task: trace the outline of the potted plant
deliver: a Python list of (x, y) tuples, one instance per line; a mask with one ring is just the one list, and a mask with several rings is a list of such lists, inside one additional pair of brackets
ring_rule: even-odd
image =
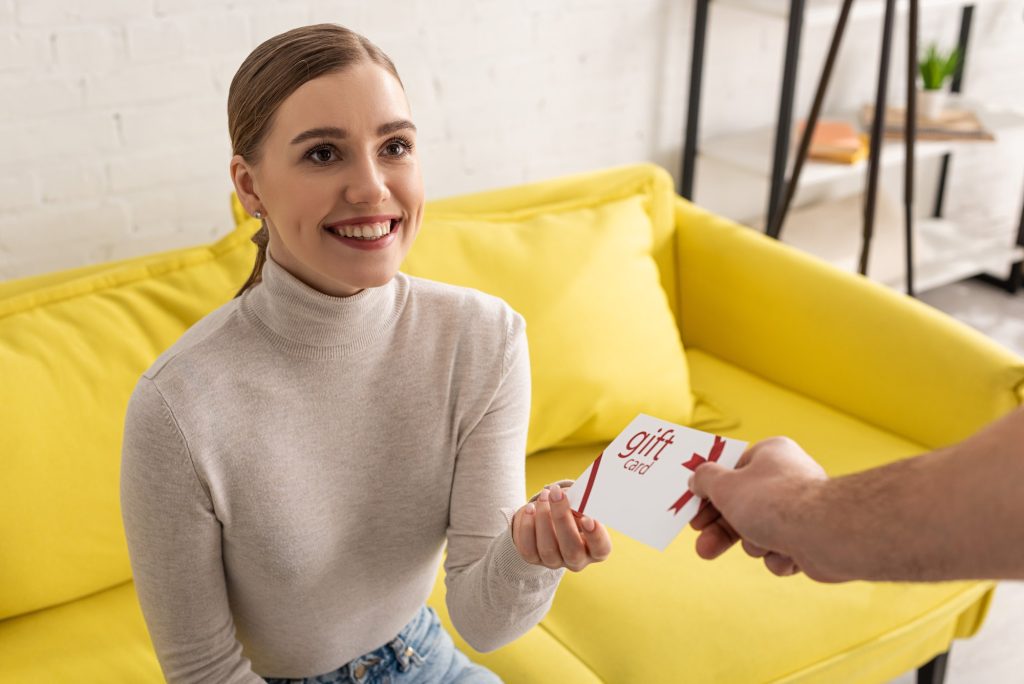
[(959, 47), (955, 47), (950, 53), (942, 53), (933, 42), (926, 50), (923, 58), (919, 59), (918, 66), (922, 81), (923, 89), (918, 91), (918, 110), (920, 115), (928, 119), (938, 119), (942, 112), (946, 97), (946, 92), (943, 88), (945, 81), (954, 74), (960, 66), (961, 54)]

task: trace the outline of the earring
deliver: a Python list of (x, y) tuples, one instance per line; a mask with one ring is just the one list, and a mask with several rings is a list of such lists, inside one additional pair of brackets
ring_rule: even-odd
[(258, 219), (262, 219), (263, 218), (262, 213), (261, 211), (257, 210), (254, 212), (254, 216)]

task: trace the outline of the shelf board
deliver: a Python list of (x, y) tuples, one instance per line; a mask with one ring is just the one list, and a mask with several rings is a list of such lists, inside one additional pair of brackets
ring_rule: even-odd
[[(917, 219), (915, 223), (915, 291), (923, 292), (985, 272), (1001, 273), (1008, 272), (1011, 264), (1024, 258), (1024, 249), (1010, 245), (1006, 237), (958, 235), (957, 223), (944, 219)], [(868, 273), (869, 278), (898, 291), (905, 292), (905, 258), (901, 232), (898, 240), (888, 239), (876, 231), (872, 244)], [(855, 237), (853, 248), (841, 255), (831, 254), (830, 263), (849, 272), (856, 272), (860, 245), (860, 225), (842, 226)], [(798, 243), (804, 236), (783, 234), (783, 242), (800, 247)]]
[[(1013, 246), (1010, 231), (1003, 234), (973, 234), (955, 221), (947, 219), (916, 218), (914, 224), (915, 290), (922, 292), (983, 272), (1006, 273), (1013, 262), (1024, 258), (1024, 250)], [(861, 211), (864, 197), (853, 195), (836, 201), (818, 204), (791, 212), (782, 232), (782, 242), (814, 255), (845, 271), (856, 272), (862, 239)], [(883, 194), (880, 198), (868, 267), (868, 278), (900, 291), (905, 291), (905, 256), (901, 208)]]
[[(782, 20), (788, 20), (790, 3), (785, 0), (716, 0), (715, 4)], [(840, 0), (805, 0), (805, 8), (804, 23), (806, 27), (834, 26), (837, 20), (841, 4)], [(855, 21), (871, 19), (880, 19), (884, 16), (885, 0), (856, 0), (851, 9), (850, 20)], [(922, 0), (921, 5), (922, 10), (962, 7), (969, 4), (978, 5), (997, 2), (1002, 0), (973, 0), (969, 3), (962, 0)], [(897, 13), (906, 13), (909, 4), (907, 0), (897, 0)]]
[[(915, 221), (915, 289), (922, 292), (983, 272), (1006, 274), (1014, 261), (1024, 260), (1024, 250), (1012, 245), (1016, 231), (1015, 224), (993, 234), (978, 235), (955, 220), (917, 217)], [(793, 208), (789, 213), (781, 235), (782, 242), (818, 257), (847, 272), (856, 272), (861, 243), (863, 197), (859, 193), (844, 197)], [(709, 210), (755, 229), (763, 232), (763, 217), (759, 217), (767, 192), (767, 179), (709, 159), (701, 159), (698, 168), (697, 203)], [(883, 191), (878, 197), (875, 228), (868, 271), (869, 278), (901, 292), (905, 291), (905, 266), (902, 207)]]
[[(699, 146), (700, 155), (728, 164), (748, 173), (769, 178), (775, 137), (775, 127), (769, 126), (743, 132), (711, 137)], [(867, 160), (852, 164), (833, 163), (807, 160), (801, 173), (800, 187), (808, 187), (855, 177), (866, 177)], [(999, 138), (1001, 132), (1024, 127), (1024, 116), (1010, 112), (989, 111), (972, 103), (951, 96), (950, 106), (969, 108), (976, 112), (983, 124)], [(919, 161), (941, 156), (963, 146), (993, 144), (986, 141), (918, 140), (915, 146), (915, 158)], [(881, 162), (883, 168), (903, 164), (905, 160), (905, 145), (900, 140), (885, 140), (882, 145)], [(856, 115), (850, 114), (822, 115), (822, 119), (847, 121), (859, 128)], [(794, 134), (789, 159), (789, 170), (800, 139)]]
[[(774, 127), (766, 127), (745, 132), (726, 135), (709, 139), (700, 148), (700, 153), (732, 165), (747, 172), (768, 177), (770, 173), (775, 132)], [(805, 162), (799, 182), (802, 188), (849, 178), (853, 176), (866, 177), (867, 160), (851, 164), (821, 162), (809, 159)], [(915, 147), (915, 158), (921, 160), (938, 157), (953, 150), (951, 141), (918, 141)], [(885, 141), (882, 147), (881, 157), (882, 167), (901, 165), (905, 158), (905, 148), (901, 141)], [(790, 152), (790, 170), (795, 151)], [(832, 119), (850, 117), (826, 117)]]
[[(1024, 260), (1024, 248), (1008, 245), (1005, 238), (986, 237), (969, 240), (962, 239), (956, 244), (944, 244), (931, 259), (915, 264), (915, 289), (920, 293), (982, 273), (1008, 273), (1013, 262)], [(919, 221), (915, 228), (919, 241), (931, 240), (945, 243), (945, 233), (951, 222), (929, 219)], [(879, 281), (897, 290), (905, 291), (905, 273), (889, 275)]]

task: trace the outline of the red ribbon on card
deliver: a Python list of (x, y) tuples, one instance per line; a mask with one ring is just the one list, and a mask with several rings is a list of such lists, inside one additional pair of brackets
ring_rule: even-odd
[(586, 485), (577, 511), (575, 512), (580, 516), (582, 516), (594, 484), (600, 463), (604, 452), (602, 451), (592, 465), (590, 474)]
[[(709, 455), (706, 459), (695, 452), (690, 459), (681, 465), (686, 468), (695, 471), (698, 466), (705, 462), (714, 462), (718, 461), (722, 454), (726, 445), (725, 439), (716, 435), (715, 440)], [(688, 490), (668, 509), (677, 515), (680, 511), (693, 496), (693, 493)]]

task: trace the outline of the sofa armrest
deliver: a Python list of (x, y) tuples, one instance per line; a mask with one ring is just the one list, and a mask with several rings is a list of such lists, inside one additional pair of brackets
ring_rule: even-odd
[(779, 385), (808, 396), (872, 424), (932, 448), (955, 443), (1020, 404), (1024, 395), (1024, 360), (965, 325), (924, 304), (860, 276), (844, 272), (816, 258), (676, 198), (676, 229), (681, 333), (686, 346), (702, 349)]

